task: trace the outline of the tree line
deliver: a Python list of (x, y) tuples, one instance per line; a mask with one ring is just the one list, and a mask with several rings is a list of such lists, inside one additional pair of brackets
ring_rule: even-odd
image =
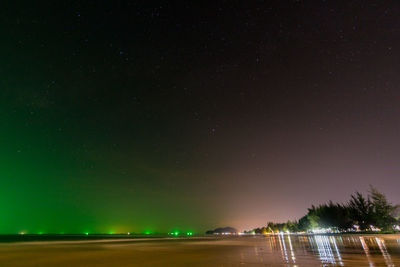
[(251, 232), (258, 234), (263, 234), (281, 232), (305, 232), (314, 231), (317, 229), (329, 229), (333, 231), (351, 231), (358, 230), (362, 231), (379, 230), (387, 231), (396, 230), (400, 221), (399, 212), (400, 206), (389, 203), (385, 195), (370, 185), (370, 190), (366, 196), (359, 192), (352, 194), (348, 202), (344, 204), (330, 202), (317, 206), (312, 206), (304, 216), (297, 221), (289, 221), (285, 223), (276, 223), (270, 222), (264, 227), (253, 229)]

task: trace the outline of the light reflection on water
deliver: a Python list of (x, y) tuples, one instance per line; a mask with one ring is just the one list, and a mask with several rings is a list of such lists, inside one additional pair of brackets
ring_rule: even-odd
[(370, 267), (374, 266), (373, 262), (371, 261), (371, 257), (369, 251), (368, 244), (367, 246), (365, 239), (364, 241), (364, 237), (360, 237), (360, 241), (362, 245), (364, 251)]
[(289, 246), (290, 248), (291, 258), (294, 264), (295, 262), (296, 264), (296, 260), (292, 244), (291, 240), (291, 236), (288, 236)]
[(316, 244), (319, 256), (320, 259), (322, 263), (334, 264), (338, 263), (339, 265), (343, 265), (342, 259), (336, 243), (336, 239), (332, 236), (315, 236), (314, 235), (313, 240)]
[(394, 266), (393, 262), (391, 261), (391, 257), (387, 250), (386, 245), (385, 247), (385, 242), (384, 240), (377, 237), (376, 236), (376, 241), (387, 265), (388, 266)]
[[(266, 247), (264, 254), (257, 253), (258, 258), (262, 257), (259, 262), (281, 263), (286, 266), (310, 266), (312, 265), (333, 266), (400, 266), (400, 235), (363, 236), (355, 235), (345, 235), (341, 236), (331, 235), (312, 235), (308, 236), (286, 235), (273, 235), (264, 238)], [(276, 257), (280, 254), (280, 259)]]

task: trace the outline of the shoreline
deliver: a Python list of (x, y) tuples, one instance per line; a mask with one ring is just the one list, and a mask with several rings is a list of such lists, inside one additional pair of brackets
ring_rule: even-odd
[(12, 235), (0, 235), (0, 245), (11, 244), (84, 244), (99, 243), (132, 242), (161, 241), (167, 241), (204, 240), (216, 240), (223, 239), (264, 237), (283, 236), (373, 236), (394, 236), (399, 237), (400, 232), (393, 233), (383, 232), (385, 233), (373, 232), (360, 232), (356, 233), (298, 233), (300, 234), (293, 233), (289, 234), (285, 233), (268, 234), (230, 235), (208, 235), (186, 236), (182, 236), (172, 237), (168, 235), (120, 235), (119, 234), (113, 235), (105, 234), (107, 235), (97, 234), (90, 235), (76, 234), (28, 234), (22, 235), (18, 234)]

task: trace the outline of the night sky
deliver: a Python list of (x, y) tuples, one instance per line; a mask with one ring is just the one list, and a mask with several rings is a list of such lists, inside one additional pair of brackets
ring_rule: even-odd
[(329, 200), (345, 202), (356, 189), (365, 193), (371, 183), (386, 194), (391, 202), (400, 204), (400, 3), (395, 1), (109, 1), (8, 1), (0, 4), (0, 145), (0, 233), (37, 232), (57, 233), (170, 231), (175, 229), (198, 232), (219, 226), (232, 226), (242, 229), (265, 225), (269, 221), (283, 221), (300, 218), (311, 204), (321, 204)]

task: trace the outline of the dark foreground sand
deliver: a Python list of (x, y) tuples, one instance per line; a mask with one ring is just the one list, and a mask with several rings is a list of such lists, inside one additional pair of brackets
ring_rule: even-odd
[(400, 235), (360, 236), (356, 235), (334, 236), (292, 236), (285, 236), (212, 238), (125, 240), (67, 241), (4, 243), (0, 244), (0, 266), (142, 266), (315, 266), (328, 265), (351, 266), (400, 266)]

